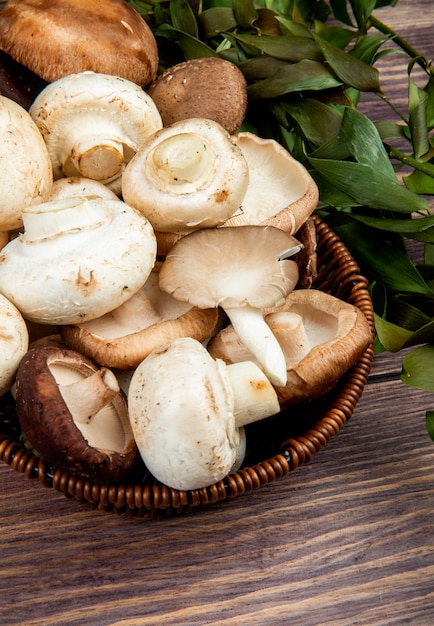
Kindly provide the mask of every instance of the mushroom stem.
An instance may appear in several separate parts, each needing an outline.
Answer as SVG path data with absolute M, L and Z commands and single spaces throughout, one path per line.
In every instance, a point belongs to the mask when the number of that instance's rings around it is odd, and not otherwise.
M 113 400 L 113 399 L 120 391 L 119 383 L 112 371 L 106 368 L 102 367 L 98 371 L 75 382 L 68 384 L 59 384 L 59 390 L 63 399 L 75 421 L 80 424 L 88 424 L 97 413 Z
M 110 179 L 121 174 L 123 162 L 124 162 L 123 145 L 120 140 L 106 138 L 103 142 L 99 136 L 88 136 L 82 138 L 76 142 L 70 156 L 71 162 L 77 171 L 84 177 L 96 180 L 103 180 Z M 66 163 L 64 168 L 68 169 Z
M 80 230 L 87 227 L 99 224 L 108 219 L 110 214 L 103 203 L 93 204 L 87 202 L 85 198 L 75 197 L 77 198 L 65 198 L 58 201 L 51 201 L 29 206 L 23 212 L 22 217 L 27 240 L 32 241 L 47 238 L 52 238 L 61 233 L 72 230 Z
M 154 172 L 157 177 L 161 179 L 164 185 L 173 185 L 178 186 L 184 184 L 190 184 L 203 179 L 213 170 L 214 162 L 216 156 L 210 145 L 199 136 L 194 133 L 182 133 L 167 138 L 157 145 L 152 155 L 152 159 L 155 170 Z
M 234 410 L 235 426 L 238 428 L 278 413 L 280 408 L 276 393 L 269 380 L 256 364 L 251 361 L 244 361 L 227 365 L 226 371 L 233 392 L 234 402 Z
M 281 311 L 268 314 L 266 320 L 282 349 L 286 359 L 287 369 L 294 367 L 309 353 L 312 347 L 304 325 L 303 317 L 297 313 L 286 311 Z
M 224 307 L 224 309 L 228 316 L 236 333 L 241 341 L 250 351 L 256 359 L 266 375 L 273 385 L 278 386 L 285 386 L 287 379 L 286 360 L 279 343 L 264 319 L 262 311 L 249 305 L 236 308 Z

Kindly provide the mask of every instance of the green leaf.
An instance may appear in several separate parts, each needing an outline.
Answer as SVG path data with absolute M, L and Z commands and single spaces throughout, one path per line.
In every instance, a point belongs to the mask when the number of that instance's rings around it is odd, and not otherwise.
M 394 211 L 400 213 L 410 213 L 414 211 L 427 211 L 427 203 L 425 199 L 411 192 L 396 181 L 392 182 L 389 177 L 382 174 L 367 164 L 348 161 L 338 161 L 308 157 L 311 164 L 320 174 L 340 190 L 354 199 L 355 203 L 379 209 Z
M 416 159 L 422 156 L 428 152 L 430 147 L 427 130 L 427 112 L 428 94 L 424 90 L 419 88 L 412 80 L 409 80 L 409 125 L 411 133 L 414 155 Z
M 420 233 L 425 231 L 429 231 L 429 241 L 434 242 L 434 216 L 424 216 L 419 218 L 401 219 L 381 217 L 377 217 L 370 215 L 365 215 L 357 213 L 353 213 L 352 216 L 355 220 L 359 221 L 371 227 L 390 232 L 399 233 L 404 236 L 410 237 L 415 233 Z
M 427 194 L 434 195 L 434 177 L 428 175 L 420 171 L 415 170 L 409 175 L 403 177 L 403 180 L 407 188 L 411 191 L 418 194 Z
M 180 31 L 197 38 L 198 36 L 198 28 L 196 19 L 188 0 L 171 0 L 170 5 L 170 11 L 172 24 L 175 30 Z
M 259 98 L 273 98 L 288 93 L 307 90 L 317 91 L 331 88 L 340 85 L 339 81 L 331 74 L 326 65 L 318 62 L 307 59 L 296 63 L 289 63 L 279 68 L 273 76 L 248 86 L 248 93 L 250 100 L 255 100 Z
M 434 345 L 424 345 L 413 350 L 405 356 L 402 362 L 402 367 L 401 380 L 409 386 L 430 392 L 434 392 Z
M 335 230 L 356 258 L 358 262 L 368 270 L 387 287 L 394 291 L 433 296 L 433 292 L 405 253 L 399 249 L 386 244 L 376 231 L 354 222 L 350 222 L 339 226 L 335 226 Z
M 311 37 L 303 37 L 280 35 L 282 36 L 261 35 L 230 33 L 233 38 L 241 43 L 257 49 L 260 52 L 267 54 L 276 58 L 292 62 L 296 62 L 304 60 L 322 61 L 323 57 L 320 50 Z
M 255 23 L 258 19 L 258 14 L 253 2 L 253 0 L 233 0 L 233 5 L 234 15 L 237 22 L 242 28 L 248 29 L 253 27 Z
M 340 133 L 341 137 L 350 148 L 351 153 L 358 162 L 368 165 L 378 172 L 391 179 L 391 182 L 396 183 L 396 175 L 390 160 L 386 152 L 376 126 L 369 119 L 369 118 L 357 110 L 347 107 L 343 115 L 341 131 Z
M 379 75 L 377 69 L 360 60 L 323 39 L 314 33 L 313 36 L 323 54 L 325 59 L 337 76 L 341 79 L 343 83 L 362 91 L 369 91 L 380 92 Z
M 302 134 L 307 141 L 314 146 L 321 146 L 337 135 L 340 129 L 342 121 L 342 116 L 333 105 L 330 105 L 313 98 L 306 97 L 294 102 L 286 102 L 282 105 L 287 113 L 295 120 Z
M 215 36 L 216 34 L 230 31 L 238 26 L 232 8 L 220 7 L 222 8 L 214 8 L 203 11 L 198 17 L 199 22 L 203 33 L 203 38 L 207 40 Z
M 432 440 L 434 441 L 434 411 L 427 411 L 426 414 L 426 428 L 429 435 Z
M 406 343 L 413 335 L 412 331 L 407 330 L 380 317 L 374 313 L 375 325 L 379 340 L 385 349 L 390 352 L 399 352 Z

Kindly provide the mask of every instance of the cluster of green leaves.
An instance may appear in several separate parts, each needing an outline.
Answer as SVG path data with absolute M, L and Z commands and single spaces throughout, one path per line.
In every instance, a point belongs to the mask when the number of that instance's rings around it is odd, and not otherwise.
M 249 105 L 243 128 L 261 136 L 275 138 L 309 169 L 320 190 L 319 213 L 342 238 L 370 280 L 372 298 L 376 315 L 377 351 L 397 351 L 410 346 L 419 346 L 403 360 L 402 380 L 408 384 L 434 392 L 434 216 L 430 214 L 426 197 L 434 193 L 434 146 L 431 134 L 434 127 L 434 80 L 430 62 L 377 18 L 382 7 L 396 5 L 396 0 L 283 0 L 129 0 L 151 27 L 157 39 L 162 70 L 183 60 L 206 56 L 219 56 L 236 64 L 244 74 L 248 85 Z M 376 65 L 380 57 L 392 54 L 406 55 L 408 64 L 408 92 L 406 114 L 400 113 L 381 90 L 381 77 Z M 371 92 L 390 105 L 391 118 L 374 123 L 358 109 L 362 92 Z M 414 262 L 408 252 L 408 241 L 418 242 L 422 261 Z M 412 77 L 416 66 L 426 79 L 420 87 Z M 434 438 L 434 417 L 427 415 L 429 433 Z

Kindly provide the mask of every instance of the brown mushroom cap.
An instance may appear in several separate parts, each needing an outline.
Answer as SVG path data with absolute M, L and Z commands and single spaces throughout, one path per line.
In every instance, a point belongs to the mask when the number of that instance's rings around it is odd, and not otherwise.
M 109 0 L 97 3 L 85 0 L 9 0 L 0 13 L 0 48 L 48 82 L 52 82 L 66 75 L 87 70 L 119 76 L 145 87 L 155 78 L 158 65 L 158 53 L 155 39 L 150 28 L 137 12 L 123 0 Z
M 236 65 L 218 57 L 204 57 L 185 61 L 173 66 L 156 79 L 149 87 L 147 91 L 154 101 L 159 111 L 165 126 L 181 120 L 193 117 L 198 117 L 211 119 L 217 122 L 231 134 L 239 128 L 245 116 L 247 108 L 247 85 L 243 75 Z
M 125 394 L 119 391 L 119 387 L 112 383 L 110 412 L 102 411 L 100 416 L 104 418 L 100 423 L 97 413 L 93 419 L 98 420 L 92 436 L 84 434 L 86 430 L 74 420 L 60 389 L 57 377 L 60 372 L 71 372 L 77 379 L 90 377 L 101 372 L 101 379 L 111 370 L 102 371 L 90 360 L 74 351 L 52 346 L 43 346 L 30 349 L 20 363 L 17 374 L 16 397 L 17 415 L 25 437 L 29 443 L 44 459 L 58 468 L 78 476 L 92 480 L 116 482 L 131 474 L 141 463 L 129 422 L 127 404 Z M 104 443 L 96 445 L 95 438 Z M 116 446 L 109 445 L 116 440 Z M 113 434 L 108 433 L 113 427 Z

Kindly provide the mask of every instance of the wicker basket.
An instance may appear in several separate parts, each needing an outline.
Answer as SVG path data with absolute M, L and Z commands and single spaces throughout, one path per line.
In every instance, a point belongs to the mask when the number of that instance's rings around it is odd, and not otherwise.
M 188 512 L 198 507 L 245 494 L 283 477 L 301 465 L 311 461 L 314 454 L 324 446 L 352 415 L 355 407 L 363 392 L 373 362 L 373 349 L 372 345 L 346 374 L 328 396 L 319 403 L 301 407 L 299 411 L 292 409 L 290 417 L 282 412 L 278 415 L 248 426 L 248 447 L 245 465 L 239 471 L 208 487 L 192 491 L 179 491 L 160 484 L 149 474 L 137 478 L 130 484 L 99 484 L 81 479 L 53 467 L 21 446 L 19 442 L 19 428 L 16 418 L 13 400 L 8 396 L 0 399 L 0 459 L 30 479 L 37 479 L 45 487 L 54 488 L 66 495 L 108 511 L 129 512 L 147 519 L 151 519 Z M 332 230 L 319 217 L 314 217 L 318 246 L 318 273 L 313 286 L 359 307 L 366 316 L 374 334 L 374 317 L 366 278 L 360 275 L 360 270 L 347 249 Z

